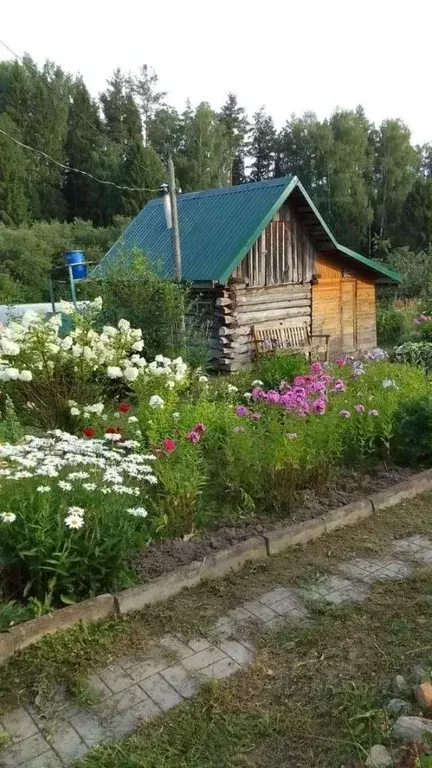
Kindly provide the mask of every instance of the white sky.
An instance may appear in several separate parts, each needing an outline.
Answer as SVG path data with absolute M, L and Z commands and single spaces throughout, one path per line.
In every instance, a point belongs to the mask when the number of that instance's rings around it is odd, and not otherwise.
M 251 114 L 264 104 L 279 128 L 292 112 L 315 111 L 322 119 L 336 107 L 353 108 L 361 102 L 369 119 L 378 122 L 387 117 L 400 117 L 410 126 L 415 143 L 432 142 L 431 47 L 432 0 L 289 0 L 217 0 L 211 3 L 204 0 L 75 0 L 66 4 L 63 0 L 2 0 L 0 14 L 0 38 L 20 55 L 26 50 L 40 64 L 48 57 L 70 72 L 80 72 L 93 95 L 104 89 L 105 82 L 115 67 L 135 71 L 145 62 L 159 73 L 161 89 L 168 91 L 168 102 L 181 109 L 188 96 L 194 105 L 205 99 L 218 109 L 230 89 L 237 94 L 240 102 Z M 0 58 L 10 58 L 9 54 L 0 46 Z

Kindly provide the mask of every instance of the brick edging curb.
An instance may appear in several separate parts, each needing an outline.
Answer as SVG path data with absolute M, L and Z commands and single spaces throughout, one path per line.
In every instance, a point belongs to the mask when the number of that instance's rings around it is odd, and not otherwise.
M 80 621 L 95 622 L 113 615 L 121 615 L 140 610 L 150 604 L 167 600 L 186 588 L 195 586 L 205 579 L 221 577 L 233 570 L 238 570 L 247 561 L 264 559 L 292 547 L 305 544 L 337 529 L 354 524 L 380 510 L 385 509 L 432 489 L 432 469 L 428 469 L 388 489 L 327 512 L 323 516 L 296 524 L 282 525 L 262 536 L 253 537 L 203 559 L 156 578 L 144 585 L 125 590 L 115 595 L 105 594 L 85 600 L 80 603 L 56 610 L 51 613 L 17 625 L 5 632 L 0 632 L 0 665 L 17 652 L 37 642 L 46 635 L 69 628 Z

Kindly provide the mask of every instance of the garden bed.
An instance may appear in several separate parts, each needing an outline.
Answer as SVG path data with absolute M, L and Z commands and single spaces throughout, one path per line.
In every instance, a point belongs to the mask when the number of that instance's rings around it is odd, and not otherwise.
M 413 476 L 413 471 L 405 467 L 396 467 L 388 468 L 383 466 L 364 474 L 354 471 L 344 473 L 337 482 L 322 489 L 319 493 L 312 490 L 301 493 L 288 520 L 277 517 L 271 518 L 262 516 L 247 520 L 234 526 L 224 525 L 211 532 L 195 536 L 187 540 L 175 539 L 153 541 L 148 548 L 139 552 L 133 562 L 133 569 L 141 577 L 149 579 L 169 573 L 179 567 L 187 565 L 253 537 L 274 529 L 283 521 L 293 523 L 314 518 L 333 508 L 339 507 L 392 486 Z

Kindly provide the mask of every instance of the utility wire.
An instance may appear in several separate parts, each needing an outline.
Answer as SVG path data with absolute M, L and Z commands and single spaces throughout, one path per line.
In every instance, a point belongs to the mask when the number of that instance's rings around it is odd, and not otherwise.
M 101 184 L 106 185 L 113 186 L 120 190 L 147 192 L 158 192 L 159 190 L 155 189 L 132 187 L 123 185 L 119 185 L 114 182 L 100 179 L 85 171 L 64 164 L 56 160 L 43 151 L 34 147 L 28 145 L 20 141 L 2 129 L 0 127 L 0 133 L 4 135 L 23 148 L 37 153 L 52 162 L 59 167 L 68 171 L 78 173 L 84 175 Z
M 123 149 L 120 144 L 119 144 L 104 133 L 82 113 L 74 105 L 66 95 L 62 94 L 48 79 L 44 82 L 50 89 L 74 111 L 95 131 L 103 138 L 117 148 Z M 41 74 L 37 68 L 33 63 L 31 64 L 24 58 L 11 49 L 4 41 L 0 40 L 0 44 L 6 49 L 15 57 L 22 62 L 25 67 L 35 73 L 40 77 Z
M 99 134 L 103 139 L 111 144 L 117 149 L 125 150 L 120 144 L 104 133 L 79 110 L 74 105 L 67 96 L 63 94 L 47 79 L 45 83 L 57 96 L 67 104 L 69 108 L 82 118 L 86 124 Z M 112 182 L 104 181 L 97 179 L 87 172 L 77 169 L 69 168 L 69 166 L 63 166 L 52 158 L 46 155 L 46 157 L 62 167 L 67 168 L 76 172 L 89 176 L 100 183 L 112 185 L 120 189 L 135 191 L 158 192 L 158 189 L 151 189 L 135 188 L 124 186 L 120 186 Z M 5 43 L 4 41 L 0 40 L 0 44 L 7 50 L 28 69 L 40 76 L 41 74 L 35 65 L 30 63 L 23 57 L 18 54 Z M 45 154 L 40 150 L 35 149 L 26 145 L 22 145 L 29 149 Z M 140 164 L 140 168 L 143 172 L 145 170 Z M 9 136 L 10 138 L 18 143 L 13 137 Z

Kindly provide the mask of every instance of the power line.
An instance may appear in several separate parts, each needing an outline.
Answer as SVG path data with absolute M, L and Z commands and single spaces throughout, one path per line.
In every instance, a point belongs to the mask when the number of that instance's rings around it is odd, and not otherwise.
M 67 104 L 69 108 L 82 118 L 86 124 L 99 134 L 105 141 L 107 141 L 117 149 L 124 151 L 124 147 L 102 131 L 84 115 L 81 111 L 77 109 L 67 96 L 62 93 L 47 79 L 44 82 L 57 96 Z M 31 64 L 23 57 L 18 54 L 5 43 L 4 41 L 0 40 L 0 44 L 7 50 L 27 68 L 40 77 L 41 74 L 35 64 L 31 63 Z M 101 183 L 107 184 L 109 183 L 123 189 L 133 189 L 126 187 L 120 187 L 112 182 L 105 182 L 101 181 Z M 138 166 L 143 173 L 145 173 L 145 169 L 138 160 Z M 141 190 L 152 192 L 159 190 Z M 84 171 L 76 171 L 84 174 Z M 92 174 L 85 174 L 90 176 Z
M 56 89 L 54 85 L 48 80 L 44 82 L 50 89 L 74 111 L 95 131 L 103 138 L 117 148 L 122 149 L 121 145 L 104 133 L 82 113 L 74 105 L 69 99 L 69 98 Z M 33 72 L 40 76 L 41 74 L 37 68 L 33 63 L 31 64 L 24 58 L 11 49 L 4 41 L 0 40 L 0 44 L 22 63 L 28 70 L 29 66 Z
M 120 190 L 147 192 L 158 192 L 158 189 L 141 188 L 119 185 L 112 181 L 102 180 L 83 170 L 71 167 L 56 160 L 42 150 L 36 148 L 23 143 L 0 128 L 0 133 L 4 135 L 23 148 L 37 153 L 52 162 L 59 167 L 68 171 L 78 173 L 84 175 L 101 184 L 106 185 L 113 186 Z

